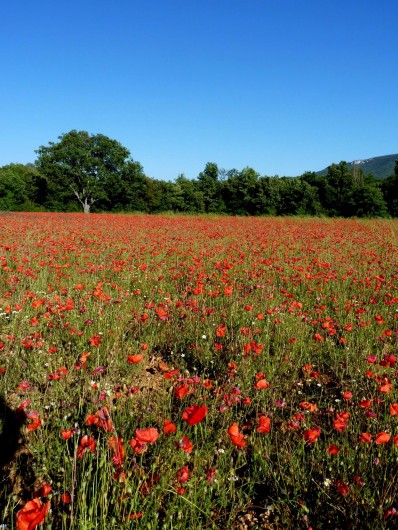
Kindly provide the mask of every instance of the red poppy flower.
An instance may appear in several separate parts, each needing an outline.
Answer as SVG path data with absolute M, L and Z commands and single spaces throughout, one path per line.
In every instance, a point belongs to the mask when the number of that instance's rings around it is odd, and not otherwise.
M 144 453 L 147 449 L 147 443 L 143 442 L 141 442 L 135 438 L 132 438 L 128 443 L 134 451 L 135 453 L 140 454 Z
M 69 493 L 70 492 L 63 492 L 61 496 L 61 502 L 65 504 L 69 504 L 71 501 L 71 497 Z
M 135 520 L 141 518 L 143 516 L 143 512 L 139 512 L 137 513 L 133 513 L 128 516 L 128 519 L 133 520 Z
M 175 387 L 174 392 L 174 394 L 177 399 L 181 399 L 185 397 L 190 390 L 189 386 L 185 383 L 183 383 Z
M 137 364 L 143 361 L 144 357 L 142 354 L 135 354 L 133 355 L 129 355 L 127 359 L 128 363 L 131 364 Z
M 173 378 L 174 376 L 179 374 L 179 370 L 177 369 L 172 369 L 174 370 L 165 371 L 164 374 L 164 378 L 167 380 L 169 380 Z
M 242 433 L 240 433 L 238 424 L 235 422 L 230 426 L 228 430 L 228 434 L 233 444 L 237 446 L 238 447 L 242 447 L 242 448 L 246 446 L 246 442 Z
M 208 413 L 208 409 L 206 405 L 196 405 L 191 406 L 184 410 L 182 414 L 182 419 L 188 423 L 188 425 L 192 426 L 202 421 Z
M 349 493 L 350 489 L 348 485 L 342 481 L 338 481 L 336 485 L 338 492 L 338 493 L 344 497 Z
M 221 324 L 219 324 L 218 328 L 216 330 L 216 336 L 220 337 L 225 336 L 227 330 L 227 326 L 223 323 Z
M 27 431 L 30 432 L 38 429 L 42 424 L 42 422 L 37 411 L 31 411 L 27 415 L 26 414 L 27 418 L 34 420 L 27 426 Z
M 91 346 L 99 346 L 101 343 L 101 335 L 98 335 L 98 334 L 89 338 L 88 341 L 90 342 Z
M 321 433 L 321 429 L 319 427 L 315 427 L 313 428 L 308 429 L 303 433 L 304 437 L 304 438 L 307 443 L 314 443 L 319 437 Z
M 213 384 L 211 380 L 209 379 L 205 379 L 202 384 L 203 384 L 203 387 L 209 390 L 213 388 Z
M 371 443 L 372 439 L 372 435 L 371 434 L 367 432 L 362 432 L 360 436 L 360 440 L 358 440 L 362 443 Z
M 145 429 L 136 429 L 135 433 L 135 437 L 137 441 L 145 443 L 151 443 L 155 442 L 158 438 L 159 437 L 159 433 L 157 429 L 155 428 L 147 428 Z
M 390 393 L 391 390 L 393 385 L 391 384 L 393 383 L 386 382 L 385 384 L 381 385 L 378 387 L 378 391 L 381 393 L 385 393 L 386 394 Z
M 305 401 L 301 402 L 300 403 L 300 407 L 301 409 L 312 413 L 313 411 L 314 413 L 317 409 L 317 405 L 316 404 Z
M 375 443 L 378 445 L 380 445 L 388 443 L 391 437 L 391 436 L 389 433 L 385 432 L 379 432 L 381 433 L 377 433 L 375 437 Z
M 16 412 L 20 412 L 22 411 L 31 404 L 31 401 L 28 399 L 24 400 L 23 400 L 16 410 Z
M 170 420 L 165 418 L 163 428 L 163 433 L 167 435 L 169 435 L 175 433 L 177 429 L 176 425 Z
M 94 415 L 98 418 L 98 422 L 96 422 L 97 426 L 101 428 L 106 432 L 110 432 L 115 430 L 107 407 L 102 407 L 102 408 L 98 410 Z
M 86 435 L 85 435 L 80 440 L 77 454 L 78 458 L 83 458 L 86 452 L 89 451 L 93 453 L 95 450 L 96 444 L 96 440 L 93 438 Z
M 162 321 L 167 320 L 168 316 L 168 311 L 165 309 L 161 308 L 157 308 L 156 307 L 155 312 L 160 320 Z
M 123 439 L 120 437 L 111 437 L 108 441 L 108 447 L 112 450 L 114 454 L 112 458 L 113 463 L 116 467 L 120 467 L 122 464 L 124 460 L 125 456 L 125 450 L 123 442 Z
M 176 443 L 176 446 L 181 449 L 185 452 L 189 454 L 192 453 L 193 447 L 193 446 L 188 437 L 184 435 L 180 441 Z
M 338 431 L 342 431 L 347 428 L 348 424 L 347 421 L 342 418 L 336 418 L 333 423 L 334 428 Z
M 216 473 L 216 468 L 214 467 L 210 467 L 206 472 L 206 480 L 211 484 L 214 482 Z
M 189 479 L 189 469 L 187 465 L 185 465 L 177 471 L 177 479 L 180 484 L 182 484 L 186 483 Z
M 367 360 L 368 363 L 373 364 L 377 362 L 377 356 L 372 354 L 373 355 L 369 355 L 366 360 Z
M 265 389 L 270 387 L 270 385 L 266 379 L 260 379 L 254 384 L 254 388 L 259 389 Z
M 361 476 L 357 475 L 355 475 L 354 477 L 353 475 L 353 480 L 359 487 L 363 487 L 365 483 Z
M 393 403 L 392 405 L 391 403 L 389 410 L 391 415 L 397 415 L 398 417 L 398 403 Z
M 259 425 L 256 430 L 257 432 L 262 433 L 269 433 L 271 429 L 271 422 L 270 418 L 264 415 L 261 415 L 259 418 Z
M 94 414 L 89 414 L 86 419 L 85 423 L 87 426 L 91 425 L 96 424 L 99 422 L 99 418 Z
M 254 354 L 254 355 L 258 356 L 263 351 L 264 345 L 261 343 L 251 342 L 251 349 Z
M 162 361 L 160 361 L 159 364 L 159 369 L 162 371 L 168 371 L 169 369 L 169 368 L 168 364 Z
M 336 414 L 335 421 L 334 419 L 333 425 L 336 430 L 341 432 L 342 431 L 347 428 L 348 424 L 348 420 L 350 416 L 351 415 L 347 412 L 343 411 L 341 412 Z
M 48 483 L 44 483 L 36 492 L 35 490 L 34 496 L 37 497 L 46 497 L 51 493 L 52 489 L 51 485 Z
M 50 501 L 43 503 L 40 498 L 35 498 L 32 500 L 27 502 L 22 509 L 17 512 L 16 517 L 16 526 L 17 530 L 34 530 L 40 523 L 44 521 L 46 515 L 50 507 Z
M 61 435 L 64 440 L 67 440 L 72 437 L 75 431 L 71 429 L 66 429 L 68 430 L 61 430 Z
M 335 444 L 333 444 L 327 447 L 327 451 L 330 455 L 334 455 L 338 454 L 340 450 L 339 449 Z

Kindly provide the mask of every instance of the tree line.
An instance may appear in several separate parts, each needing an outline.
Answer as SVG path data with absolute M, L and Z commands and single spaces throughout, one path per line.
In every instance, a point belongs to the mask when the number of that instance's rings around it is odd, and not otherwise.
M 358 167 L 351 168 L 345 161 L 329 166 L 326 176 L 321 176 L 309 171 L 298 177 L 262 176 L 252 168 L 224 170 L 210 161 L 195 179 L 188 179 L 182 174 L 173 181 L 156 180 L 145 175 L 142 165 L 131 158 L 129 151 L 118 142 L 100 134 L 91 135 L 85 131 L 74 130 L 60 136 L 57 141 L 38 148 L 36 161 L 32 164 L 10 164 L 0 168 L 0 210 L 20 211 L 103 212 L 135 212 L 158 213 L 167 211 L 193 213 L 223 213 L 233 215 L 321 215 L 335 217 L 398 217 L 398 160 L 396 161 L 394 174 L 383 180 L 377 180 L 371 175 L 367 175 Z

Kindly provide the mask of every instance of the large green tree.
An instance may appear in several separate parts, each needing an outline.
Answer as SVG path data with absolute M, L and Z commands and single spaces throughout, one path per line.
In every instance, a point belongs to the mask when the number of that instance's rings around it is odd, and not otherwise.
M 117 176 L 121 175 L 130 156 L 130 152 L 117 141 L 101 134 L 91 135 L 87 132 L 73 130 L 60 136 L 58 142 L 51 142 L 46 146 L 40 146 L 36 152 L 38 156 L 36 166 L 42 175 L 46 177 L 55 195 L 59 196 L 63 194 L 67 201 L 67 195 L 73 194 L 81 205 L 85 213 L 89 213 L 94 203 L 107 200 L 109 189 Z
M 259 174 L 253 169 L 249 167 L 245 167 L 241 171 L 231 170 L 226 173 L 227 179 L 222 182 L 222 194 L 228 213 L 243 215 L 253 215 L 257 213 L 256 208 L 256 199 Z
M 326 176 L 326 182 L 325 193 L 322 199 L 329 215 L 336 217 L 336 216 L 347 217 L 354 215 L 352 204 L 352 193 L 354 184 L 353 179 L 352 172 L 349 165 L 344 161 L 342 161 L 338 164 L 333 164 L 328 167 L 328 172 Z
M 0 210 L 33 210 L 43 208 L 47 195 L 47 181 L 36 169 L 32 164 L 10 164 L 0 168 Z
M 196 180 L 191 180 L 187 178 L 181 173 L 177 178 L 173 186 L 174 191 L 173 200 L 173 210 L 179 212 L 204 212 L 204 207 L 203 192 L 199 188 L 199 182 Z
M 220 192 L 219 169 L 216 163 L 208 162 L 205 167 L 204 171 L 200 172 L 197 179 L 198 189 L 202 194 L 205 211 L 212 213 L 217 212 L 215 213 L 224 212 L 225 206 L 220 199 Z

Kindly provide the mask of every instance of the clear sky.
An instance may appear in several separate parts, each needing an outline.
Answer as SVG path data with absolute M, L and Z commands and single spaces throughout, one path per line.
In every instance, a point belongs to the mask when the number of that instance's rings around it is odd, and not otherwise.
M 307 170 L 319 170 L 334 162 L 398 153 L 398 0 L 60 0 L 2 0 L 0 8 L 0 166 L 13 162 L 27 163 L 36 160 L 34 150 L 72 129 L 104 134 L 122 143 L 143 166 L 147 176 L 170 181 L 183 172 L 188 178 L 195 178 L 208 161 L 227 169 L 251 166 L 262 175 L 298 175 Z

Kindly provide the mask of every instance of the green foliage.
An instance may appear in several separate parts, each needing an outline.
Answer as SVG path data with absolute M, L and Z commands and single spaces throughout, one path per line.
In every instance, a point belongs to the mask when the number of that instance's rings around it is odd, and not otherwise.
M 398 217 L 398 158 L 395 162 L 394 174 L 387 178 L 382 184 L 382 190 L 383 196 L 388 208 L 389 213 L 394 217 Z
M 43 205 L 47 194 L 48 186 L 47 180 L 39 174 L 35 168 L 30 165 L 16 164 L 10 164 L 0 168 L 0 210 L 8 210 L 31 211 L 39 210 Z
M 256 202 L 256 212 L 265 215 L 277 215 L 278 209 L 281 202 L 281 196 L 279 183 L 279 179 L 276 177 L 260 177 L 257 183 L 257 192 L 255 200 Z
M 341 216 L 343 217 L 351 215 L 351 195 L 353 184 L 352 174 L 348 165 L 346 162 L 343 161 L 338 164 L 333 164 L 328 168 L 328 172 L 326 176 L 326 190 L 325 201 L 328 212 L 333 216 Z
M 96 209 L 104 211 L 141 211 L 145 212 L 147 208 L 147 191 L 148 179 L 145 175 L 142 166 L 139 162 L 128 160 L 120 172 L 115 172 L 109 175 L 107 183 L 108 187 L 106 196 L 99 200 L 96 205 Z
M 82 206 L 85 213 L 88 213 L 95 202 L 107 200 L 109 191 L 114 183 L 116 177 L 120 176 L 130 154 L 128 150 L 118 142 L 101 134 L 91 135 L 85 131 L 72 130 L 68 133 L 61 135 L 58 143 L 50 142 L 48 146 L 40 146 L 36 152 L 38 156 L 36 165 L 42 175 L 46 177 L 53 187 L 53 191 L 57 194 L 63 194 L 65 190 L 76 197 Z
M 198 190 L 202 193 L 203 197 L 204 208 L 206 212 L 220 213 L 226 210 L 220 197 L 220 192 L 219 169 L 216 163 L 207 163 L 203 172 L 200 172 L 198 178 Z
M 174 185 L 173 183 L 157 180 L 148 179 L 147 194 L 147 211 L 151 213 L 156 213 L 164 211 L 173 211 L 174 191 Z
M 321 211 L 318 195 L 316 188 L 307 183 L 305 180 L 299 179 L 294 179 L 282 178 L 280 187 L 280 204 L 277 213 L 280 215 L 318 215 Z
M 349 164 L 345 161 L 329 166 L 326 172 L 307 172 L 297 178 L 262 176 L 249 166 L 240 171 L 235 169 L 220 169 L 216 163 L 208 162 L 196 179 L 188 179 L 181 173 L 173 183 L 147 177 L 140 163 L 131 159 L 129 151 L 118 142 L 101 134 L 91 135 L 85 131 L 74 130 L 60 136 L 58 142 L 39 147 L 35 165 L 11 164 L 0 169 L 0 210 L 22 210 L 77 211 L 82 208 L 86 212 L 95 211 L 160 213 L 165 212 L 206 213 L 226 213 L 234 215 L 291 215 L 345 217 L 398 217 L 398 159 L 393 174 L 383 182 L 364 172 L 365 165 Z M 391 161 L 390 156 L 373 158 L 369 162 L 384 159 Z
M 388 214 L 386 203 L 384 200 L 382 190 L 374 183 L 369 182 L 354 188 L 351 196 L 353 212 L 355 216 L 372 218 L 379 217 L 386 217 Z
M 247 167 L 240 172 L 233 170 L 229 173 L 228 178 L 223 184 L 223 197 L 228 213 L 232 213 L 240 215 L 253 215 L 257 213 L 256 208 L 256 195 L 259 175 L 254 169 Z
M 179 175 L 175 181 L 173 203 L 173 211 L 180 212 L 193 212 L 197 213 L 205 211 L 204 195 L 200 188 L 200 185 L 198 181 L 190 180 L 183 175 Z

